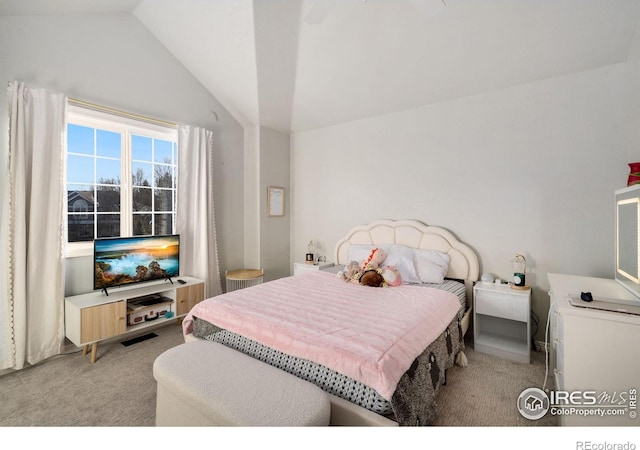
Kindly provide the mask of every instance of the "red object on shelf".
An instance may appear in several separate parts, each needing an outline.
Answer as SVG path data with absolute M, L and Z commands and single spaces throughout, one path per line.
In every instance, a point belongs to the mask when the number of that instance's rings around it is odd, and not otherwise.
M 631 186 L 633 185 L 640 184 L 640 177 L 632 177 L 630 176 L 628 180 L 627 186 Z
M 627 186 L 635 185 L 640 183 L 640 162 L 633 162 L 635 163 L 630 163 L 628 164 L 630 168 L 630 173 L 628 177 L 628 182 Z

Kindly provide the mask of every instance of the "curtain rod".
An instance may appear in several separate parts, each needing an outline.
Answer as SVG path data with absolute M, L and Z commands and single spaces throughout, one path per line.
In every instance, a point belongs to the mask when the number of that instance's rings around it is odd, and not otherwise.
M 75 104 L 76 106 L 80 106 L 99 111 L 106 112 L 122 116 L 140 120 L 168 127 L 177 128 L 178 124 L 176 123 L 141 115 L 120 110 L 93 103 L 70 97 L 67 98 L 68 103 Z M 7 87 L 11 86 L 12 81 L 7 81 Z M 215 116 L 217 122 L 217 114 L 212 111 Z
M 77 99 L 69 97 L 68 102 L 77 106 L 80 106 L 99 111 L 106 112 L 126 117 L 160 125 L 168 127 L 176 128 L 179 124 L 167 121 L 124 111 L 108 107 Z

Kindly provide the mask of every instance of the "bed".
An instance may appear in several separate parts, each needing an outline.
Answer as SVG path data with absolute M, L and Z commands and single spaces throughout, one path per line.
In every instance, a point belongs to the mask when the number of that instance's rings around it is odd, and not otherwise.
M 332 404 L 331 425 L 431 425 L 437 416 L 436 394 L 445 380 L 446 370 L 455 364 L 465 365 L 463 338 L 470 324 L 472 284 L 478 277 L 478 259 L 472 248 L 460 241 L 448 230 L 411 220 L 381 220 L 353 228 L 337 242 L 334 253 L 335 269 L 288 277 L 208 299 L 193 308 L 182 323 L 185 340 L 203 339 L 221 343 L 317 384 L 329 394 Z M 400 267 L 413 269 L 412 274 L 402 271 L 403 284 L 397 287 L 373 288 L 343 281 L 339 275 L 345 264 L 373 248 L 384 248 L 389 254 L 388 260 Z M 424 255 L 447 259 L 443 267 L 417 263 Z M 433 267 L 443 269 L 440 279 L 430 271 Z M 429 275 L 414 280 L 412 276 L 420 273 Z

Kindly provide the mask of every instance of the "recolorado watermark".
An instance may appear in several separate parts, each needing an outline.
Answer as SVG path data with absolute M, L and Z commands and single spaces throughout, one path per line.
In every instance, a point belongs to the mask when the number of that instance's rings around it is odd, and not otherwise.
M 577 391 L 550 391 L 546 392 L 538 388 L 527 388 L 517 398 L 517 406 L 521 415 L 530 420 L 537 420 L 549 413 L 556 416 L 608 417 L 613 416 L 626 416 L 630 419 L 637 419 L 637 388 L 611 392 L 603 391 L 599 392 L 591 390 Z M 619 447 L 580 447 L 585 450 L 613 450 Z M 635 449 L 619 449 L 623 450 L 635 450 Z
M 582 441 L 576 441 L 576 450 L 636 450 L 636 444 L 628 441 L 623 443 L 602 442 Z

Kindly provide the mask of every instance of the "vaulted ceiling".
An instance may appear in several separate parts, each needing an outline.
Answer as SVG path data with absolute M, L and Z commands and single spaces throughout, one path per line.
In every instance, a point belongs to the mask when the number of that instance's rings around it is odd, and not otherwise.
M 130 12 L 245 126 L 261 125 L 279 130 L 296 132 L 355 120 L 597 68 L 626 61 L 640 13 L 640 0 L 160 0 L 0 0 L 0 14 L 95 13 Z

